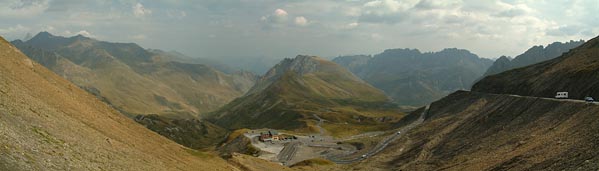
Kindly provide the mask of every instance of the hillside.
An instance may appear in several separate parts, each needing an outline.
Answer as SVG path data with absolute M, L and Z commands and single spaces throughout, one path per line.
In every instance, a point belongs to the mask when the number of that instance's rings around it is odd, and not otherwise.
M 133 119 L 138 123 L 143 125 L 147 128 L 180 144 L 193 149 L 202 149 L 212 147 L 217 145 L 224 140 L 225 137 L 228 133 L 228 131 L 209 122 L 197 119 L 171 119 L 159 116 L 160 115 L 138 115 Z
M 534 46 L 529 49 L 525 52 L 523 54 L 519 55 L 512 59 L 503 56 L 496 60 L 491 67 L 487 70 L 483 76 L 494 75 L 511 69 L 518 68 L 541 62 L 555 58 L 572 49 L 579 46 L 585 42 L 583 40 L 577 41 L 572 41 L 563 43 L 559 42 L 555 42 L 546 46 L 547 47 L 539 46 Z
M 581 99 L 587 96 L 599 97 L 599 82 L 597 82 L 599 75 L 599 38 L 596 37 L 578 47 L 573 49 L 557 58 L 547 61 L 525 67 L 511 70 L 498 74 L 486 77 L 474 85 L 472 89 L 474 91 L 502 94 L 514 94 L 527 96 L 548 97 L 554 97 L 557 91 L 565 91 L 569 92 L 570 98 Z
M 372 57 L 362 55 L 337 57 L 333 61 L 347 68 L 352 72 L 373 86 L 382 90 L 388 95 L 397 103 L 401 105 L 414 106 L 421 106 L 441 98 L 454 91 L 462 89 L 468 89 L 476 79 L 480 77 L 487 69 L 491 65 L 492 61 L 488 59 L 480 58 L 466 50 L 457 49 L 447 49 L 437 52 L 430 52 L 422 53 L 416 49 L 389 49 Z
M 175 118 L 193 118 L 202 113 L 214 110 L 242 95 L 253 85 L 256 78 L 253 74 L 241 72 L 226 74 L 203 64 L 183 63 L 161 51 L 147 50 L 133 43 L 114 43 L 100 41 L 82 36 L 69 37 L 69 38 L 52 35 L 46 32 L 42 32 L 26 42 L 18 41 L 11 42 L 32 59 L 38 62 L 63 77 L 103 99 L 124 113 L 132 117 L 138 114 L 155 114 Z
M 599 152 L 595 149 L 599 148 L 599 138 L 596 134 L 599 130 L 599 105 L 582 102 L 562 101 L 551 99 L 541 99 L 534 97 L 523 97 L 459 91 L 431 104 L 431 106 L 424 123 L 405 133 L 399 140 L 392 143 L 380 154 L 357 163 L 342 167 L 338 170 L 352 169 L 357 170 L 595 170 L 599 169 Z
M 599 38 L 595 38 L 555 59 L 489 76 L 474 85 L 472 92 L 459 91 L 431 104 L 429 110 L 425 114 L 424 122 L 406 133 L 399 139 L 391 144 L 380 154 L 360 162 L 339 168 L 342 170 L 351 168 L 358 170 L 598 170 L 599 154 L 595 149 L 599 147 L 599 138 L 596 134 L 599 130 L 599 103 L 586 103 L 582 100 L 560 99 L 552 98 L 555 90 L 571 90 L 571 96 L 577 98 L 587 94 L 596 96 L 599 84 L 595 84 L 599 67 Z M 396 124 L 398 128 L 415 120 L 423 110 L 421 109 L 410 114 Z
M 4 39 L 0 39 L 0 163 L 0 170 L 231 170 L 235 169 L 221 159 L 211 154 L 187 149 L 146 129 L 100 101 L 93 96 L 28 58 Z
M 319 130 L 315 125 L 318 120 L 314 114 L 328 121 L 323 126 L 328 132 L 350 131 L 358 129 L 357 131 L 379 129 L 387 125 L 380 122 L 388 122 L 402 116 L 397 113 L 395 106 L 389 103 L 388 98 L 379 90 L 367 84 L 342 67 L 334 63 L 318 57 L 300 55 L 293 59 L 286 59 L 269 70 L 247 94 L 239 98 L 212 114 L 210 120 L 219 125 L 230 129 L 249 128 L 271 128 L 314 132 Z

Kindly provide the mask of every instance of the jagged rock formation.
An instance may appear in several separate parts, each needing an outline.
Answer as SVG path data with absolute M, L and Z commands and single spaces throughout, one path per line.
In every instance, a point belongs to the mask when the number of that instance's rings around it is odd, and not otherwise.
M 203 64 L 185 63 L 178 60 L 161 51 L 147 50 L 133 43 L 113 43 L 100 41 L 82 36 L 77 36 L 68 38 L 52 35 L 46 32 L 42 32 L 26 42 L 18 41 L 11 42 L 31 58 L 50 69 L 59 75 L 88 90 L 94 90 L 94 94 L 108 101 L 111 105 L 132 117 L 138 114 L 155 114 L 175 118 L 194 118 L 199 114 L 217 109 L 231 100 L 244 94 L 253 84 L 256 78 L 253 74 L 245 72 L 239 72 L 228 74 L 221 72 Z
M 497 74 L 511 69 L 518 68 L 526 66 L 544 61 L 555 58 L 559 56 L 573 48 L 577 47 L 584 43 L 584 39 L 579 41 L 571 41 L 563 43 L 559 42 L 555 42 L 546 46 L 547 47 L 539 46 L 534 46 L 532 47 L 522 54 L 517 56 L 513 59 L 510 59 L 504 56 L 498 58 L 495 62 L 486 72 L 482 77 Z
M 333 61 L 347 68 L 365 81 L 382 90 L 388 95 L 397 103 L 401 105 L 414 106 L 424 105 L 442 97 L 454 91 L 462 89 L 468 89 L 476 79 L 480 77 L 493 62 L 488 59 L 480 58 L 466 50 L 454 49 L 445 49 L 439 52 L 432 52 L 422 53 L 416 49 L 389 49 L 372 57 L 362 55 L 341 57 L 335 58 Z
M 269 70 L 247 94 L 237 99 L 214 113 L 209 119 L 218 125 L 231 129 L 248 128 L 265 128 L 317 131 L 315 114 L 329 121 L 330 125 L 325 125 L 325 129 L 332 132 L 338 132 L 342 127 L 348 127 L 347 132 L 358 129 L 373 129 L 377 126 L 383 127 L 387 125 L 377 122 L 377 118 L 388 116 L 389 120 L 398 119 L 400 115 L 396 113 L 394 105 L 390 104 L 387 97 L 380 91 L 364 82 L 342 67 L 334 63 L 318 57 L 300 55 L 293 59 L 286 59 Z M 335 127 L 335 123 L 346 123 L 346 126 L 339 124 Z

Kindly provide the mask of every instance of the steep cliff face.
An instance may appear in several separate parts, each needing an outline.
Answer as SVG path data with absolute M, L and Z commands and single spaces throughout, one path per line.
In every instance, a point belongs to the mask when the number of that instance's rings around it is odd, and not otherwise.
M 599 38 L 594 38 L 580 46 L 554 59 L 529 66 L 508 71 L 498 74 L 486 77 L 474 85 L 472 89 L 473 91 L 503 94 L 515 94 L 528 96 L 549 97 L 554 97 L 556 92 L 565 91 L 569 92 L 570 98 L 581 99 L 587 96 L 599 97 L 598 81 L 599 75 Z
M 308 56 L 298 56 L 293 59 L 286 59 L 272 68 L 246 95 L 235 100 L 212 115 L 210 119 L 217 124 L 231 129 L 248 128 L 258 128 L 299 129 L 315 129 L 313 124 L 317 119 L 312 115 L 316 114 L 334 123 L 339 122 L 346 122 L 373 126 L 377 115 L 389 115 L 400 116 L 393 112 L 394 106 L 390 104 L 387 97 L 379 90 L 367 84 L 342 67 L 318 57 Z M 378 110 L 380 114 L 371 114 Z
M 517 56 L 512 60 L 508 60 L 507 58 L 502 56 L 497 60 L 493 64 L 486 72 L 482 77 L 497 74 L 508 70 L 522 67 L 534 64 L 552 59 L 557 57 L 570 50 L 583 44 L 585 42 L 582 40 L 579 41 L 571 41 L 563 43 L 559 42 L 555 42 L 546 46 L 547 47 L 539 46 L 534 46 L 532 47 L 522 54 Z
M 0 170 L 231 170 L 235 169 L 221 159 L 211 154 L 185 148 L 144 128 L 100 101 L 90 94 L 45 68 L 36 62 L 31 60 L 8 42 L 0 37 Z
M 363 161 L 346 167 L 361 170 L 518 170 L 598 170 L 599 152 L 593 149 L 599 148 L 599 116 L 599 105 L 580 102 L 507 95 L 499 95 L 483 93 L 459 91 L 431 104 L 424 123 L 407 132 L 397 141 L 392 143 L 381 153 Z

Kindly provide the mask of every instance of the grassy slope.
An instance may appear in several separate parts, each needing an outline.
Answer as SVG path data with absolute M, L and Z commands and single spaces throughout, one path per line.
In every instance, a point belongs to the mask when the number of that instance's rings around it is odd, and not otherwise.
M 150 170 L 229 170 L 233 169 L 224 161 L 209 154 L 191 151 L 148 130 L 122 115 L 71 83 L 30 60 L 2 38 L 0 49 L 0 103 L 0 170 Z
M 152 53 L 132 43 L 112 43 L 99 41 L 83 37 L 74 37 L 68 38 L 51 36 L 47 38 L 41 36 L 31 42 L 16 42 L 29 55 L 55 72 L 82 87 L 89 87 L 97 90 L 98 94 L 119 109 L 132 114 L 159 114 L 165 116 L 179 118 L 192 118 L 201 113 L 211 111 L 220 107 L 233 99 L 242 95 L 253 83 L 254 79 L 251 75 L 235 74 L 226 74 L 200 64 L 186 64 L 168 61 L 155 61 L 151 59 L 160 59 L 159 54 Z M 50 57 L 59 59 L 60 63 L 52 61 L 46 62 Z M 56 53 L 58 57 L 50 56 Z
M 341 132 L 349 134 L 371 130 L 383 129 L 384 125 L 374 120 L 379 117 L 388 117 L 396 119 L 401 117 L 387 101 L 387 97 L 380 91 L 354 77 L 345 70 L 339 71 L 334 70 L 340 67 L 331 62 L 327 61 L 322 64 L 329 72 L 314 72 L 305 74 L 301 76 L 293 72 L 286 72 L 276 80 L 265 88 L 259 93 L 250 94 L 234 101 L 215 113 L 213 120 L 218 124 L 232 129 L 247 128 L 268 128 L 285 129 L 306 132 L 316 132 L 314 113 L 329 121 L 322 125 L 337 136 Z

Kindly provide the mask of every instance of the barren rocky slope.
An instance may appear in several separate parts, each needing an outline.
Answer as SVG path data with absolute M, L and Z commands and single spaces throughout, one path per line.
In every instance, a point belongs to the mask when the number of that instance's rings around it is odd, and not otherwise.
M 208 153 L 191 150 L 183 147 L 146 129 L 113 109 L 78 87 L 28 58 L 4 39 L 0 40 L 0 170 L 231 170 L 235 169 L 223 160 Z

